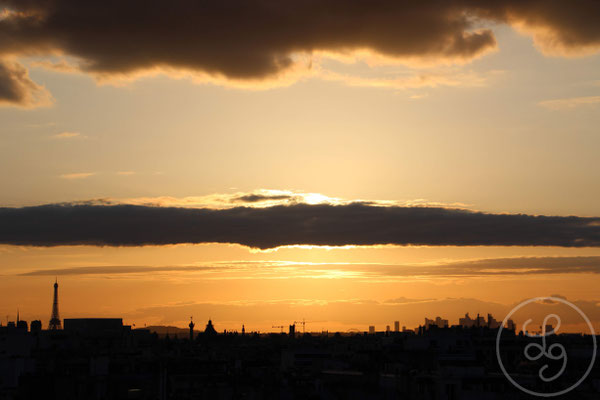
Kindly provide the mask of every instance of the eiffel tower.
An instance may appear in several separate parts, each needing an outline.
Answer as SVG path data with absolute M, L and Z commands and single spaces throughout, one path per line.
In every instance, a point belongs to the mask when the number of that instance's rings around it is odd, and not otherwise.
M 59 318 L 58 301 L 58 284 L 56 279 L 54 286 L 54 298 L 53 302 L 52 315 L 49 324 L 49 330 L 59 330 L 62 328 L 61 323 L 60 316 Z

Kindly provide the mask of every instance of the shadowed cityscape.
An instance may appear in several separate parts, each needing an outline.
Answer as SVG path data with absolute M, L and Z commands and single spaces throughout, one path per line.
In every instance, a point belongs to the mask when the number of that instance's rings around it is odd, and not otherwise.
M 501 324 L 492 315 L 471 317 L 467 314 L 455 325 L 440 317 L 424 320 L 424 324 L 415 329 L 400 328 L 399 320 L 381 332 L 370 326 L 366 332 L 305 332 L 305 321 L 295 322 L 287 327 L 279 325 L 280 333 L 247 332 L 243 324 L 239 331 L 219 331 L 210 318 L 204 328 L 197 329 L 192 317 L 187 329 L 163 327 L 137 328 L 123 324 L 122 318 L 59 318 L 58 282 L 55 282 L 51 317 L 46 330 L 40 320 L 28 322 L 19 317 L 0 327 L 0 399 L 206 399 L 254 399 L 271 398 L 294 399 L 522 399 L 530 398 L 510 384 L 500 370 L 494 354 Z M 560 334 L 552 336 L 551 343 L 568 345 L 570 369 L 558 379 L 549 384 L 539 378 L 538 372 L 544 362 L 524 359 L 522 347 L 539 342 L 541 333 L 553 333 L 554 327 L 547 325 L 534 334 L 518 330 L 510 318 L 504 327 L 501 357 L 509 372 L 535 390 L 560 388 L 584 373 L 591 350 L 589 334 Z M 580 399 L 597 399 L 600 392 L 600 368 L 594 367 L 587 379 L 565 398 Z M 554 360 L 549 369 L 556 369 L 558 361 Z M 302 332 L 298 331 L 297 324 L 302 324 Z

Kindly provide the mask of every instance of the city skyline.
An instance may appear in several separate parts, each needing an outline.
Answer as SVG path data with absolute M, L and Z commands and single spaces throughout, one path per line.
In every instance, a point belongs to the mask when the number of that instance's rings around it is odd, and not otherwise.
M 472 319 L 468 311 L 454 323 L 450 323 L 450 320 L 437 316 L 433 319 L 423 316 L 424 323 L 414 326 L 401 325 L 401 321 L 397 320 L 393 321 L 393 330 L 389 324 L 383 329 L 377 329 L 375 325 L 370 325 L 361 332 L 373 334 L 377 332 L 410 332 L 417 333 L 422 329 L 427 329 L 431 327 L 444 328 L 453 328 L 457 327 L 468 328 L 488 328 L 493 330 L 502 327 L 516 332 L 537 334 L 544 333 L 543 325 L 537 325 L 534 321 L 530 326 L 530 330 L 525 327 L 536 318 L 543 318 L 536 322 L 546 321 L 546 317 L 549 313 L 548 309 L 539 309 L 534 315 L 529 310 L 526 316 L 529 321 L 519 325 L 512 319 L 498 320 L 489 312 L 484 316 L 479 313 Z M 284 329 L 290 327 L 287 331 L 291 335 L 302 332 L 312 334 L 325 332 L 330 333 L 350 333 L 354 334 L 362 330 L 357 328 L 350 328 L 344 332 L 327 329 L 323 327 L 319 330 L 311 330 L 311 323 L 316 325 L 317 321 L 308 321 L 310 330 L 306 330 L 306 322 L 304 318 L 301 320 L 290 322 L 289 325 L 272 325 L 270 330 L 253 329 L 250 325 L 248 333 L 277 333 L 277 329 L 284 334 Z M 62 321 L 59 316 L 58 309 L 58 279 L 56 278 L 53 286 L 54 290 L 51 316 L 48 322 L 46 330 L 54 331 L 63 329 Z M 157 326 L 144 324 L 143 327 L 130 322 L 129 327 L 135 329 L 149 329 L 154 332 L 160 333 L 165 332 L 168 336 L 169 328 L 177 328 L 180 332 L 171 332 L 177 335 L 186 330 L 180 326 Z M 570 320 L 565 318 L 567 329 L 563 328 L 561 333 L 576 333 L 589 334 L 589 327 L 582 322 L 578 325 L 569 324 Z M 82 320 L 97 320 L 114 321 L 119 320 L 123 325 L 123 318 L 116 316 L 108 317 L 104 316 L 100 317 L 91 314 L 83 318 L 64 318 L 69 321 Z M 16 321 L 10 321 L 7 314 L 6 327 L 22 327 L 27 331 L 27 319 L 20 319 L 20 310 L 17 308 Z M 194 331 L 193 314 L 188 325 L 190 337 L 194 337 L 194 332 L 202 334 L 202 330 Z M 212 319 L 210 316 L 204 332 L 217 333 L 213 325 Z M 44 329 L 44 322 L 38 319 L 34 319 L 30 322 L 35 325 L 37 330 Z M 222 333 L 237 332 L 239 331 L 230 327 L 222 329 Z M 555 303 L 544 301 L 537 302 L 541 305 L 551 303 L 556 313 Z M 240 332 L 244 333 L 246 324 L 242 323 Z M 578 327 L 585 328 L 577 331 Z M 301 332 L 300 327 L 295 325 L 302 325 Z M 561 320 L 558 325 L 563 325 Z
M 194 332 L 194 323 L 190 322 L 189 329 L 133 329 L 118 318 L 77 318 L 64 320 L 64 330 L 42 330 L 38 321 L 33 321 L 29 332 L 25 320 L 0 329 L 0 393 L 6 398 L 121 398 L 188 399 L 214 397 L 237 398 L 241 396 L 268 397 L 275 394 L 285 398 L 315 397 L 370 398 L 416 398 L 445 396 L 460 398 L 524 399 L 522 392 L 551 393 L 570 391 L 576 381 L 577 398 L 595 398 L 597 391 L 598 369 L 593 367 L 596 336 L 576 334 L 554 334 L 554 327 L 547 324 L 544 333 L 550 332 L 552 345 L 562 350 L 552 360 L 563 359 L 563 368 L 557 363 L 549 364 L 520 351 L 524 348 L 544 349 L 546 337 L 486 326 L 448 327 L 445 320 L 437 318 L 434 325 L 412 330 L 378 332 L 370 325 L 369 332 L 300 334 L 291 324 L 288 332 L 261 334 L 246 330 L 217 333 L 210 319 L 203 331 Z M 534 374 L 535 369 L 558 371 L 550 385 L 546 375 Z M 490 357 L 493 345 L 501 337 L 501 346 L 496 345 L 498 358 Z M 564 371 L 565 361 L 571 366 Z M 495 321 L 488 316 L 488 325 Z

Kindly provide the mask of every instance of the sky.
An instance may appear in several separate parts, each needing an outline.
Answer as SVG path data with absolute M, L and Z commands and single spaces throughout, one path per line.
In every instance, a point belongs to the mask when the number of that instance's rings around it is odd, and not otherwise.
M 600 205 L 600 170 L 598 160 L 600 145 L 600 5 L 597 1 L 354 1 L 141 1 L 108 1 L 98 5 L 66 0 L 0 0 L 0 170 L 0 321 L 15 320 L 17 308 L 24 319 L 50 320 L 53 279 L 59 278 L 61 317 L 122 317 L 127 324 L 186 326 L 192 314 L 196 322 L 212 319 L 218 329 L 280 330 L 274 327 L 306 319 L 307 329 L 344 331 L 399 324 L 413 328 L 438 314 L 456 324 L 460 316 L 491 313 L 500 320 L 522 299 L 555 295 L 576 303 L 600 331 Z M 567 321 L 563 329 L 578 330 L 580 321 Z M 536 318 L 557 304 L 543 303 Z

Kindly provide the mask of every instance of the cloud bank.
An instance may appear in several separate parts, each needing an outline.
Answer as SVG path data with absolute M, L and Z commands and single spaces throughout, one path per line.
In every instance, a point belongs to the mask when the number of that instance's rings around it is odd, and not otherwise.
M 141 0 L 89 2 L 73 0 L 0 0 L 0 57 L 64 55 L 78 60 L 76 65 L 61 66 L 62 70 L 80 70 L 100 77 L 129 76 L 156 70 L 187 71 L 219 79 L 244 82 L 276 78 L 300 66 L 308 70 L 312 64 L 311 57 L 317 53 L 345 57 L 360 54 L 419 63 L 464 63 L 495 49 L 496 40 L 489 26 L 495 23 L 509 24 L 532 36 L 537 46 L 546 54 L 559 55 L 589 54 L 600 49 L 600 3 L 593 0 L 562 1 L 558 0 L 454 0 L 442 1 L 376 0 L 372 1 L 344 0 L 300 0 L 156 1 Z M 7 96 L 6 101 L 21 105 L 19 97 Z M 0 86 L 10 81 L 0 76 Z
M 50 52 L 60 50 L 83 60 L 82 66 L 85 70 L 104 73 L 124 73 L 161 66 L 199 70 L 236 79 L 261 78 L 286 70 L 294 64 L 293 54 L 320 51 L 346 52 L 366 49 L 389 56 L 471 59 L 496 45 L 490 30 L 473 31 L 465 6 L 456 1 L 446 2 L 433 1 L 419 2 L 380 0 L 371 2 L 331 0 L 287 1 L 262 0 L 236 1 L 149 1 L 142 0 L 90 2 L 71 0 L 1 0 L 0 5 L 10 10 L 0 26 L 0 53 Z
M 237 207 L 226 209 L 203 209 L 125 205 L 63 204 L 16 208 L 0 208 L 0 244 L 46 246 L 73 245 L 124 246 L 162 245 L 184 243 L 232 243 L 262 249 L 266 249 L 289 245 L 320 245 L 324 246 L 375 245 L 524 246 L 600 247 L 600 218 L 545 216 L 537 216 L 518 214 L 493 214 L 448 208 L 380 206 L 361 203 L 352 203 L 343 205 L 319 204 L 300 204 L 259 208 Z
M 484 1 L 470 0 L 469 5 L 479 17 L 508 24 L 533 37 L 535 45 L 546 55 L 559 56 L 580 56 L 594 53 L 600 49 L 600 26 L 597 21 L 600 14 L 600 2 L 593 0 L 574 0 L 566 2 L 561 0 L 488 0 Z

